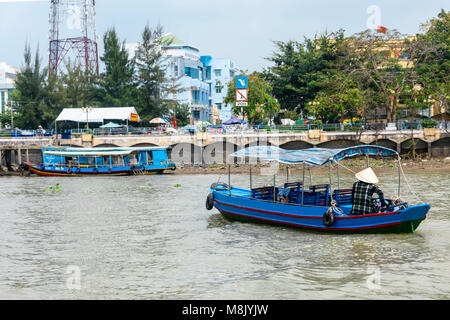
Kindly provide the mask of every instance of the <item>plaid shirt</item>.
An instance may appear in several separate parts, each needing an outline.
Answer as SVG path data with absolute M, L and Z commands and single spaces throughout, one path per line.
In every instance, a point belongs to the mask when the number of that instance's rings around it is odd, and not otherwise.
M 372 196 L 375 192 L 379 196 L 383 209 L 385 206 L 384 197 L 383 193 L 379 187 L 374 184 L 370 184 L 358 181 L 353 184 L 352 195 L 353 203 L 352 210 L 351 214 L 356 215 L 362 215 L 374 213 L 378 211 L 372 200 Z

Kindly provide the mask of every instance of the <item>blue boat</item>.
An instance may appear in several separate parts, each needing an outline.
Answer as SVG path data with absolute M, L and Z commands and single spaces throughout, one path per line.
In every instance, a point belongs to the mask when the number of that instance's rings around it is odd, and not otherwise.
M 37 164 L 25 162 L 24 168 L 40 176 L 94 176 L 103 175 L 107 176 L 130 175 L 144 175 L 161 173 L 165 170 L 176 170 L 176 165 L 168 160 L 167 147 L 146 147 L 140 148 L 136 147 L 124 148 L 84 148 L 62 147 L 54 147 L 50 146 L 42 149 L 43 155 L 43 164 Z
M 286 150 L 271 146 L 264 146 L 251 147 L 235 152 L 232 156 L 246 159 L 256 159 L 266 161 L 273 161 L 290 165 L 303 165 L 302 181 L 286 182 L 283 187 L 283 191 L 290 188 L 288 198 L 281 202 L 278 194 L 280 189 L 275 184 L 275 174 L 273 185 L 253 188 L 251 170 L 250 171 L 250 189 L 231 186 L 230 165 L 228 175 L 228 183 L 214 183 L 211 187 L 211 191 L 206 200 L 206 206 L 209 211 L 215 207 L 224 217 L 229 219 L 250 222 L 266 223 L 291 227 L 307 230 L 334 233 L 414 233 L 416 229 L 425 218 L 430 208 L 429 204 L 410 205 L 400 198 L 400 179 L 402 170 L 399 154 L 395 151 L 384 147 L 369 145 L 364 145 L 342 149 L 326 149 L 318 148 L 299 150 Z M 399 170 L 398 198 L 391 200 L 386 200 L 387 209 L 383 212 L 379 211 L 363 215 L 352 215 L 352 189 L 341 189 L 339 181 L 339 166 L 345 167 L 338 161 L 355 155 L 372 156 L 396 156 L 398 160 Z M 330 183 L 326 184 L 305 186 L 305 170 L 307 166 L 321 166 L 330 164 Z M 338 182 L 335 190 L 332 190 L 331 170 L 332 164 L 337 164 L 338 172 Z M 380 200 L 374 198 L 375 203 Z

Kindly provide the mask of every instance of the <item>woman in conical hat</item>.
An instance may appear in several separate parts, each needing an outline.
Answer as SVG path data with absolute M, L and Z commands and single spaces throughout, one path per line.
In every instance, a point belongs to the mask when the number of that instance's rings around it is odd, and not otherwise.
M 385 207 L 384 195 L 380 188 L 376 185 L 379 181 L 375 173 L 371 168 L 367 168 L 355 174 L 355 177 L 359 180 L 354 183 L 352 191 L 352 214 L 357 215 L 362 215 L 374 213 L 377 213 L 379 209 L 382 211 Z M 376 207 L 373 202 L 373 198 L 372 197 L 375 192 L 377 194 L 381 202 L 381 208 Z
M 361 171 L 355 174 L 355 177 L 360 181 L 370 184 L 377 184 L 379 181 L 376 175 L 372 169 L 373 168 L 368 168 L 366 169 Z

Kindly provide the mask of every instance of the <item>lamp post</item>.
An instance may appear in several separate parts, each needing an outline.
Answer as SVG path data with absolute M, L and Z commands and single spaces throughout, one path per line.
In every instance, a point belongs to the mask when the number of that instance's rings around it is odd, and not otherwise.
M 85 106 L 87 107 L 82 107 L 82 109 L 85 113 L 86 111 L 87 127 L 87 133 L 89 133 L 89 123 L 88 116 L 89 112 L 91 112 L 93 108 L 90 106 Z

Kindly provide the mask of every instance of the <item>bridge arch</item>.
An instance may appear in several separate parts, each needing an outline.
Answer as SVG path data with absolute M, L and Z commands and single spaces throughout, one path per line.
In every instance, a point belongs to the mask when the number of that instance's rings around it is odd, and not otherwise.
M 149 143 L 139 143 L 131 146 L 132 147 L 158 147 L 158 145 L 157 144 Z
M 288 150 L 295 150 L 312 148 L 313 146 L 314 145 L 305 141 L 298 140 L 294 140 L 280 145 L 280 148 Z
M 265 139 L 257 139 L 259 140 L 251 141 L 251 142 L 246 144 L 244 147 L 245 148 L 256 146 L 272 146 L 273 144 Z
M 387 139 L 378 139 L 380 140 L 376 140 L 369 144 L 374 145 L 376 145 L 391 149 L 395 151 L 397 151 L 397 142 Z
M 435 157 L 444 156 L 449 156 L 450 154 L 450 137 L 445 137 L 431 143 L 431 156 Z
M 414 138 L 415 148 L 415 152 L 416 154 L 420 154 L 427 153 L 428 151 L 428 144 L 427 142 L 423 140 L 418 138 Z M 405 140 L 401 143 L 400 148 L 400 154 L 410 154 L 412 151 L 412 138 Z
M 320 148 L 345 148 L 352 147 L 358 145 L 359 145 L 355 140 L 345 139 L 338 139 L 336 140 L 332 140 L 318 144 L 317 147 Z
M 171 145 L 168 152 L 168 156 L 170 160 L 176 164 L 196 165 L 200 165 L 202 162 L 202 149 L 201 147 L 191 143 L 180 143 Z
M 120 146 L 113 144 L 101 144 L 93 146 L 95 148 L 113 148 L 120 147 Z
M 228 162 L 227 160 L 229 155 L 239 150 L 239 146 L 233 143 L 225 141 L 218 141 L 220 142 L 215 142 L 208 145 L 203 149 L 203 159 L 205 164 L 223 164 Z

